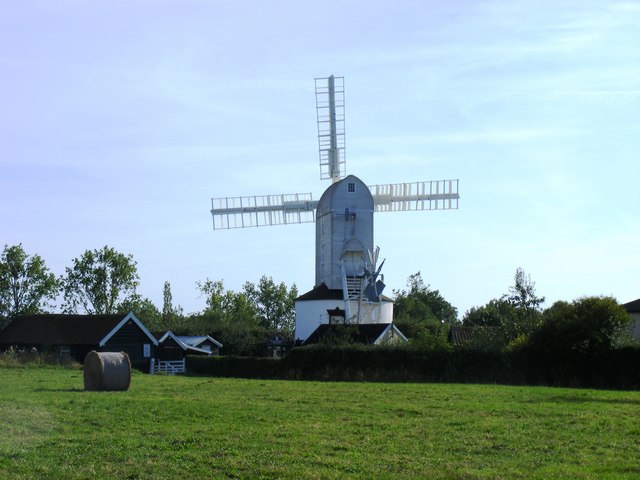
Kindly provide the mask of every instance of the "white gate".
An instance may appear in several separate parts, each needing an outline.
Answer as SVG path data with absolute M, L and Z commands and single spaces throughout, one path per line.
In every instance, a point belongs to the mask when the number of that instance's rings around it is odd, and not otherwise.
M 186 364 L 185 359 L 178 361 L 161 361 L 151 358 L 151 364 L 150 373 L 154 374 L 157 373 L 163 373 L 173 375 L 186 373 Z

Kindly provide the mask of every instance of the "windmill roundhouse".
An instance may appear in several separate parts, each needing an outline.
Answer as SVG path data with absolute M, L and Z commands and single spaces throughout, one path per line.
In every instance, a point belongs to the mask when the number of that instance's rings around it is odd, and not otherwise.
M 311 199 L 311 194 L 293 194 L 214 198 L 211 209 L 214 229 L 240 228 L 311 222 L 316 222 L 316 242 L 315 287 L 296 299 L 296 340 L 303 342 L 321 325 L 334 323 L 365 324 L 393 324 L 393 300 L 382 295 L 384 284 L 380 272 L 382 265 L 377 265 L 379 249 L 374 247 L 374 212 L 391 211 L 458 209 L 458 180 L 443 180 L 368 186 L 354 175 L 345 176 L 345 150 L 344 77 L 316 78 L 316 101 L 321 179 L 331 179 L 332 183 L 325 191 L 318 202 Z

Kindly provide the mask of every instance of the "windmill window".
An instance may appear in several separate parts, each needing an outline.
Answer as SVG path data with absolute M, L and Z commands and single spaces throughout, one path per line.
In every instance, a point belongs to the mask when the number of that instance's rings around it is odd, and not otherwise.
M 349 182 L 348 185 L 348 193 L 355 193 L 356 189 L 355 187 L 355 183 L 353 182 Z

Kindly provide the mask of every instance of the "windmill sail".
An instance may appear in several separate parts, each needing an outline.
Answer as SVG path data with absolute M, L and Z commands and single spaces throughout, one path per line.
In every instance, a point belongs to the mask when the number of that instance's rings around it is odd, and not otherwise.
M 394 211 L 427 210 L 438 210 L 457 209 L 459 197 L 458 190 L 459 180 L 442 180 L 369 186 L 374 202 L 375 212 Z
M 334 184 L 345 176 L 346 163 L 345 148 L 345 122 L 344 77 L 337 77 L 331 76 L 327 78 L 316 78 L 315 82 L 319 154 L 321 179 L 331 179 Z
M 308 223 L 315 222 L 315 211 L 318 201 L 313 200 L 310 193 L 249 196 L 212 198 L 213 230 Z M 368 186 L 374 201 L 375 212 L 423 210 L 440 210 L 457 209 L 459 199 L 458 188 L 459 180 L 449 180 L 427 181 Z
M 315 209 L 318 201 L 313 201 L 310 193 L 291 194 L 231 197 L 212 198 L 212 204 L 211 213 L 213 217 L 213 230 L 266 226 L 315 222 Z

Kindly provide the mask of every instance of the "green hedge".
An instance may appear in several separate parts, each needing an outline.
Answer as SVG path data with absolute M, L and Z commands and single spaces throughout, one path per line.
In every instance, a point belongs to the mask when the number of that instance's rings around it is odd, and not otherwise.
M 286 365 L 277 359 L 269 358 L 234 356 L 187 356 L 187 370 L 190 374 L 226 377 L 273 379 L 286 378 L 286 373 L 282 368 Z
M 512 364 L 512 370 L 519 372 L 523 377 L 524 383 L 538 385 L 624 389 L 640 389 L 640 347 L 626 347 L 620 349 L 585 352 L 578 351 L 562 352 L 552 352 L 545 354 L 527 352 L 527 350 L 509 353 Z
M 358 346 L 333 346 L 316 345 L 307 347 L 295 348 L 283 359 L 223 356 L 217 357 L 187 357 L 187 370 L 190 374 L 226 377 L 303 380 L 340 381 L 429 382 L 482 383 L 520 384 L 623 389 L 640 389 L 640 348 L 628 348 L 590 353 L 573 352 L 560 355 L 540 355 L 525 351 L 505 352 L 464 349 L 442 349 L 430 350 L 406 348 Z

